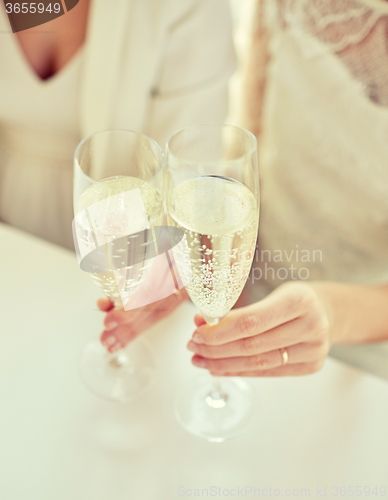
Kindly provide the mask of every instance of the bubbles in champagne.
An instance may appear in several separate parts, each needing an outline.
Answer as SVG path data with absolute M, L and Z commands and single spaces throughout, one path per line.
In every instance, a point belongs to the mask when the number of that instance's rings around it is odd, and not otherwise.
M 104 240 L 106 253 L 110 261 L 120 259 L 120 268 L 110 272 L 90 274 L 94 281 L 112 300 L 125 302 L 136 290 L 147 276 L 153 261 L 147 258 L 153 250 L 154 241 L 146 241 L 137 247 L 129 244 L 129 239 L 119 237 L 141 232 L 148 227 L 161 226 L 163 217 L 163 200 L 158 191 L 147 182 L 137 178 L 119 176 L 102 180 L 90 186 L 81 196 L 77 205 L 77 214 L 85 210 L 88 215 L 83 233 L 83 243 L 85 247 L 95 248 L 97 239 L 97 247 Z M 131 194 L 138 190 L 138 197 L 128 198 L 127 193 Z M 133 255 L 134 248 L 142 255 Z
M 183 280 L 190 281 L 186 288 L 191 298 L 202 314 L 214 318 L 222 317 L 232 308 L 241 293 L 249 273 L 255 249 L 258 226 L 258 209 L 256 201 L 250 190 L 242 184 L 231 179 L 211 176 L 191 179 L 176 185 L 168 204 L 169 225 L 174 225 L 184 230 L 191 259 L 183 259 L 179 248 L 173 248 L 174 257 Z

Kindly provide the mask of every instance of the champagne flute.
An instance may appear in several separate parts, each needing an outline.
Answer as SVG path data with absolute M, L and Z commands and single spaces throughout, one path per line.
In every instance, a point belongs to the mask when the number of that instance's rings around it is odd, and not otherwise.
M 157 143 L 144 135 L 125 130 L 108 130 L 95 133 L 82 141 L 76 149 L 74 159 L 74 210 L 73 233 L 76 250 L 81 269 L 90 273 L 93 280 L 113 302 L 116 307 L 126 307 L 127 301 L 147 278 L 157 249 L 155 230 L 160 229 L 163 221 L 164 206 L 163 193 L 163 154 Z M 82 354 L 80 364 L 81 377 L 92 392 L 108 400 L 123 402 L 132 399 L 149 386 L 154 377 L 155 365 L 152 349 L 143 339 L 135 339 L 125 348 L 121 348 L 111 353 L 97 340 L 88 344 Z
M 180 245 L 172 248 L 177 267 L 190 298 L 200 311 L 207 323 L 214 326 L 231 310 L 241 293 L 251 268 L 256 245 L 259 217 L 259 187 L 257 141 L 253 134 L 243 129 L 228 125 L 195 125 L 179 131 L 169 139 L 166 152 L 166 201 L 169 226 L 181 228 L 185 236 L 185 249 Z M 194 380 L 179 393 L 175 402 L 175 413 L 179 422 L 188 432 L 215 442 L 221 442 L 242 433 L 252 414 L 254 397 L 249 385 L 240 378 L 219 378 L 206 375 Z

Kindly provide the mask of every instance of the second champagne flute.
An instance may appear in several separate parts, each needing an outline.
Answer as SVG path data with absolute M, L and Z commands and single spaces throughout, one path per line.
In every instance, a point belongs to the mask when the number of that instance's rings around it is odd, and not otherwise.
M 250 270 L 256 246 L 259 216 L 259 181 L 256 137 L 245 129 L 227 125 L 200 125 L 189 127 L 173 135 L 168 142 L 166 154 L 166 197 L 169 226 L 179 227 L 185 234 L 185 247 L 178 245 L 173 248 L 174 257 L 183 282 L 190 297 L 208 324 L 213 325 L 219 322 L 232 308 L 241 294 Z M 237 435 L 243 431 L 252 414 L 253 406 L 253 395 L 248 384 L 239 378 L 227 378 L 221 379 L 204 375 L 195 380 L 178 394 L 175 405 L 175 412 L 178 420 L 185 429 L 191 433 L 215 442 L 220 442 Z
M 118 307 L 127 306 L 128 300 L 151 275 L 150 271 L 153 259 L 157 253 L 157 239 L 154 232 L 161 229 L 164 209 L 163 192 L 163 155 L 159 146 L 147 136 L 125 130 L 108 130 L 95 133 L 82 141 L 76 150 L 74 160 L 74 202 L 75 218 L 73 222 L 73 230 L 76 249 L 81 268 L 89 273 L 95 282 L 113 302 Z M 108 400 L 122 402 L 132 399 L 150 384 L 154 377 L 154 355 L 144 339 L 135 339 L 125 348 L 115 345 L 110 346 L 116 352 L 110 352 L 97 340 L 88 344 L 83 352 L 80 367 L 81 375 L 86 384 L 94 393 Z

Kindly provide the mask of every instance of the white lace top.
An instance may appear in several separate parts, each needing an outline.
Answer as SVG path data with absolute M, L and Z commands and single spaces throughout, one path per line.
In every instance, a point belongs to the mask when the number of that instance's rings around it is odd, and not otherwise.
M 269 47 L 270 61 L 267 68 L 262 130 L 260 142 L 262 191 L 262 210 L 260 228 L 260 248 L 253 265 L 254 292 L 258 298 L 288 279 L 325 279 L 348 282 L 371 283 L 388 281 L 388 14 L 352 0 L 280 0 L 276 2 L 267 1 L 266 16 L 271 30 Z
M 265 78 L 260 144 L 262 207 L 259 235 L 259 250 L 254 261 L 251 280 L 247 286 L 252 301 L 257 300 L 288 279 L 328 280 L 359 283 L 388 282 L 388 2 L 381 0 L 362 1 L 346 0 L 267 0 L 264 9 L 269 39 L 269 61 Z M 386 373 L 388 378 L 388 364 L 385 357 Z

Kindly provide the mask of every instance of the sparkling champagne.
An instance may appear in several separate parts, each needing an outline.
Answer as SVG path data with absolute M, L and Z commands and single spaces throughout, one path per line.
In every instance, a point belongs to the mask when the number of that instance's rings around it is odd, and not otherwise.
M 168 198 L 168 220 L 170 226 L 177 226 L 183 230 L 186 238 L 186 251 L 182 251 L 182 245 L 177 245 L 173 250 L 177 266 L 191 299 L 208 321 L 225 316 L 234 305 L 241 293 L 249 274 L 255 250 L 258 229 L 259 209 L 252 193 L 246 186 L 232 179 L 215 176 L 205 176 L 190 179 L 177 185 Z
M 97 248 L 94 253 L 98 252 L 108 264 L 103 272 L 99 272 L 97 259 L 96 272 L 91 275 L 96 284 L 103 289 L 104 293 L 116 303 L 124 303 L 132 295 L 147 276 L 152 263 L 151 257 L 155 255 L 156 240 L 153 226 L 161 226 L 163 218 L 163 198 L 156 189 L 147 182 L 138 178 L 119 176 L 101 180 L 90 186 L 82 195 L 77 204 L 76 210 L 77 214 L 85 214 L 84 218 L 79 218 L 79 225 L 85 225 L 81 241 L 91 248 Z

